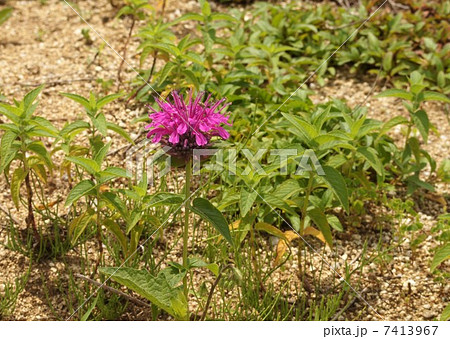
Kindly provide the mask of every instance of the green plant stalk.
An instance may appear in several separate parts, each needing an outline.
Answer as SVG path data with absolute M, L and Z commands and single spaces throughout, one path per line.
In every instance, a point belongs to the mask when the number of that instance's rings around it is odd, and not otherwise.
M 302 215 L 302 219 L 301 219 L 299 232 L 300 236 L 303 236 L 304 232 L 305 222 L 307 211 L 307 210 L 309 203 L 309 197 L 311 193 L 312 189 L 313 181 L 313 174 L 314 173 L 310 172 L 309 178 L 306 190 L 305 197 L 301 213 Z M 299 277 L 302 278 L 303 274 L 302 270 L 301 255 L 302 248 L 303 242 L 299 240 L 298 251 L 298 261 L 299 273 Z
M 103 257 L 103 245 L 102 236 L 101 219 L 99 201 L 100 203 L 100 194 L 97 194 L 97 209 L 96 224 L 97 230 L 96 234 L 97 242 L 99 250 L 98 258 L 91 276 L 92 278 L 97 272 L 98 268 L 100 265 L 102 261 Z
M 251 256 L 254 268 L 258 281 L 260 288 L 263 289 L 263 285 L 261 277 L 261 271 L 259 267 L 257 258 L 256 249 L 255 250 L 256 243 L 254 233 L 254 229 L 253 225 L 251 225 L 250 230 Z
M 30 168 L 29 168 L 26 156 L 26 147 L 25 143 L 24 138 L 21 137 L 22 148 L 23 158 L 24 156 L 23 162 L 24 170 L 25 174 L 26 172 L 25 181 L 27 196 L 27 202 L 28 214 L 26 218 L 26 223 L 28 227 L 32 226 L 36 239 L 39 239 L 39 234 L 36 223 L 33 210 L 32 201 L 33 193 L 30 180 Z
M 183 244 L 183 266 L 186 270 L 186 274 L 183 280 L 184 293 L 187 301 L 188 299 L 188 279 L 187 275 L 188 267 L 188 246 L 189 224 L 189 216 L 190 182 L 192 174 L 192 161 L 193 160 L 189 159 L 186 165 L 185 172 L 185 216 L 184 221 Z

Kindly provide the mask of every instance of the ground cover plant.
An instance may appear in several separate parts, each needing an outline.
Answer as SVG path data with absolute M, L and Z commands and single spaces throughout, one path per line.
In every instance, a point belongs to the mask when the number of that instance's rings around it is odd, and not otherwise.
M 343 6 L 332 1 L 240 2 L 210 2 L 202 0 L 177 13 L 170 1 L 104 1 L 110 10 L 95 22 L 101 27 L 121 31 L 122 39 L 114 44 L 91 24 L 100 8 L 93 2 L 45 2 L 32 8 L 44 11 L 53 7 L 73 17 L 80 29 L 75 34 L 80 51 L 92 55 L 82 63 L 81 70 L 97 76 L 69 81 L 55 80 L 22 85 L 21 91 L 11 91 L 6 84 L 0 84 L 0 166 L 3 188 L 0 259 L 7 267 L 7 255 L 23 257 L 21 274 L 0 275 L 0 319 L 32 319 L 21 307 L 21 295 L 37 295 L 47 311 L 36 316 L 62 320 L 372 320 L 449 319 L 448 280 L 448 203 L 449 161 L 443 153 L 448 145 L 450 89 L 449 1 L 361 1 Z M 328 94 L 328 86 L 346 73 L 345 81 L 370 81 L 364 94 L 347 85 L 345 96 Z M 12 2 L 0 10 L 0 29 L 13 24 L 23 10 Z M 420 290 L 411 274 L 418 271 L 435 298 L 417 306 Z M 388 288 L 382 279 L 399 281 L 391 288 L 392 304 L 404 308 L 391 313 L 380 304 Z M 32 43 L 45 45 L 47 32 L 39 31 Z M 17 48 L 11 40 L 0 41 L 0 48 Z M 372 112 L 389 101 L 383 116 Z M 445 148 L 441 151 L 432 148 L 433 142 Z M 356 105 L 349 97 L 363 97 Z M 88 87 L 73 86 L 86 81 Z M 46 103 L 51 98 L 60 106 Z

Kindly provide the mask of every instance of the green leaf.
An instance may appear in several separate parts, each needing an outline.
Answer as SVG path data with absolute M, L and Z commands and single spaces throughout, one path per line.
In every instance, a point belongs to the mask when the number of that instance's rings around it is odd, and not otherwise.
M 258 222 L 255 226 L 255 230 L 259 231 L 263 231 L 271 235 L 284 240 L 288 241 L 285 235 L 281 230 L 270 224 L 263 222 Z
M 96 105 L 97 107 L 97 109 L 99 109 L 109 103 L 125 95 L 123 94 L 125 93 L 119 93 L 115 94 L 111 94 L 104 97 L 98 100 Z
M 395 97 L 400 98 L 406 100 L 412 101 L 413 99 L 413 94 L 401 89 L 389 89 L 375 96 L 376 97 Z
M 450 302 L 445 308 L 442 313 L 440 317 L 440 321 L 448 321 L 450 318 Z
M 199 0 L 200 5 L 201 7 L 201 11 L 203 15 L 203 16 L 207 16 L 211 15 L 211 8 L 209 2 L 206 0 Z
M 107 154 L 111 145 L 111 141 L 104 145 L 104 146 L 97 151 L 94 157 L 94 161 L 100 166 L 102 165 L 103 161 Z
M 402 116 L 397 116 L 389 120 L 382 125 L 378 137 L 377 135 L 377 139 L 378 139 L 389 131 L 394 127 L 397 125 L 402 124 L 407 124 L 409 120 Z
M 169 63 L 166 63 L 161 71 L 158 75 L 158 83 L 161 84 L 163 83 L 172 71 L 174 69 L 178 66 L 177 65 L 171 62 L 167 62 Z
M 65 205 L 66 207 L 70 205 L 79 199 L 83 196 L 88 194 L 95 188 L 95 184 L 90 180 L 84 180 L 80 182 L 69 192 Z
M 245 217 L 250 210 L 254 203 L 257 197 L 257 192 L 255 191 L 249 192 L 245 189 L 241 187 L 240 204 L 240 212 L 242 217 Z
M 70 134 L 75 132 L 78 133 L 82 132 L 82 131 L 90 128 L 90 124 L 88 122 L 79 120 L 74 122 L 73 122 L 64 126 L 60 133 L 61 136 L 66 136 Z
M 337 198 L 341 203 L 347 213 L 349 212 L 348 190 L 344 179 L 340 173 L 332 167 L 326 166 L 321 166 L 325 174 L 324 176 L 321 176 L 332 190 Z
M 75 245 L 78 239 L 92 220 L 96 218 L 96 215 L 94 210 L 90 209 L 87 209 L 83 214 L 76 218 L 72 220 L 71 224 L 70 222 L 68 233 L 71 240 L 70 240 L 72 245 Z
M 21 124 L 20 123 L 20 115 L 22 112 L 21 110 L 17 109 L 18 108 L 4 103 L 0 103 L 0 113 L 4 115 L 10 120 L 17 125 Z
M 331 231 L 326 215 L 318 208 L 314 208 L 312 209 L 307 211 L 307 214 L 318 227 L 319 229 L 322 233 L 326 241 L 329 245 L 331 247 L 333 247 L 333 241 Z
M 65 159 L 75 164 L 80 166 L 85 169 L 88 173 L 95 175 L 96 174 L 100 171 L 100 167 L 98 163 L 95 161 L 91 159 L 77 156 L 69 156 Z
M 14 203 L 17 209 L 19 208 L 20 196 L 20 189 L 21 185 L 25 178 L 27 174 L 23 169 L 23 168 L 19 167 L 14 170 L 12 177 L 10 186 L 11 190 L 11 196 Z
M 207 200 L 202 198 L 196 198 L 193 202 L 191 207 L 192 211 L 211 223 L 222 236 L 233 246 L 233 241 L 230 233 L 228 224 L 222 213 Z
M 450 259 L 450 243 L 447 243 L 442 247 L 437 250 L 433 258 L 430 270 L 433 271 L 444 261 Z
M 184 200 L 182 195 L 170 193 L 162 192 L 149 196 L 148 196 L 144 199 L 145 205 L 146 203 L 146 208 L 161 206 L 170 205 L 177 205 L 183 203 Z
M 125 255 L 128 254 L 128 243 L 127 238 L 123 232 L 122 231 L 119 225 L 113 220 L 109 219 L 105 219 L 104 218 L 103 223 L 108 230 L 115 235 L 119 242 Z
M 450 101 L 449 97 L 441 93 L 429 91 L 426 91 L 423 93 L 424 101 L 439 101 L 447 103 L 450 103 Z
M 32 106 L 31 105 L 37 97 L 42 90 L 44 86 L 45 85 L 42 85 L 34 89 L 28 93 L 26 95 L 24 98 L 24 105 L 25 111 L 28 107 Z
M 47 166 L 49 168 L 53 167 L 53 164 L 50 156 L 47 150 L 43 144 L 42 142 L 34 142 L 30 144 L 27 147 L 28 150 L 31 151 L 40 157 L 44 162 Z
M 93 300 L 87 311 L 80 317 L 80 321 L 87 321 L 95 308 L 97 304 L 98 300 L 100 296 L 100 294 L 97 294 L 97 295 Z
M 62 95 L 73 100 L 74 101 L 82 105 L 86 110 L 90 110 L 91 108 L 90 101 L 85 98 L 79 95 L 70 93 L 59 93 Z
M 1 140 L 0 151 L 1 163 L 0 168 L 0 172 L 4 172 L 3 171 L 9 164 L 14 158 L 16 153 L 12 147 L 13 143 L 17 137 L 17 134 L 13 131 L 9 130 L 4 133 L 4 134 Z
M 106 119 L 103 113 L 99 113 L 97 116 L 92 118 L 92 121 L 94 125 L 100 133 L 104 136 L 108 135 L 107 134 L 107 124 Z
M 286 180 L 278 186 L 277 185 L 275 192 L 272 194 L 274 195 L 281 199 L 287 199 L 295 194 L 299 192 L 303 189 L 300 185 L 298 181 L 294 179 L 289 179 L 287 180 Z
M 384 57 L 382 65 L 384 70 L 389 73 L 389 72 L 392 68 L 393 53 L 391 52 L 387 52 Z
M 2 25 L 5 21 L 11 17 L 13 10 L 13 8 L 11 7 L 7 7 L 1 10 L 0 11 L 0 25 Z
M 156 277 L 153 276 L 145 270 L 139 270 L 132 268 L 127 268 L 105 267 L 99 269 L 100 272 L 108 276 L 113 280 L 129 288 L 148 300 L 155 305 L 173 316 L 179 320 L 186 320 L 188 316 L 187 301 L 184 296 L 183 291 L 181 287 L 173 287 L 168 280 L 167 275 L 161 273 Z
M 377 173 L 378 175 L 383 176 L 384 176 L 384 169 L 376 150 L 374 148 L 368 147 L 360 147 L 357 149 L 357 153 L 361 154 L 369 163 Z
M 224 13 L 212 13 L 211 16 L 211 20 L 225 20 L 225 21 L 238 23 L 239 21 L 239 20 L 232 16 L 228 14 Z
M 420 110 L 416 112 L 411 114 L 415 125 L 419 131 L 425 143 L 427 143 L 430 125 L 429 119 L 427 114 L 424 110 Z
M 33 120 L 29 121 L 33 124 L 35 124 L 49 133 L 51 136 L 56 137 L 59 135 L 59 132 L 57 128 L 55 128 L 51 122 L 44 118 L 42 117 L 36 116 L 31 119 Z
M 114 193 L 110 192 L 106 192 L 102 193 L 101 198 L 112 205 L 120 214 L 125 220 L 129 220 L 129 215 L 127 207 L 123 201 Z
M 309 123 L 299 118 L 286 113 L 282 113 L 282 114 L 296 129 L 298 133 L 304 137 L 306 142 L 308 142 L 312 139 L 319 135 L 315 127 Z
M 194 268 L 203 268 L 203 267 L 208 269 L 217 277 L 219 274 L 219 266 L 215 263 L 211 263 L 209 264 L 199 258 L 188 258 L 188 265 L 189 269 Z
M 182 16 L 174 20 L 175 23 L 178 23 L 184 21 L 191 20 L 196 21 L 200 21 L 200 22 L 204 21 L 204 19 L 202 15 L 195 13 L 187 13 Z
M 338 218 L 334 215 L 330 215 L 328 216 L 327 217 L 328 223 L 329 223 L 331 227 L 340 232 L 343 232 L 344 230 L 342 225 Z
M 106 125 L 107 129 L 112 131 L 118 134 L 124 138 L 131 143 L 134 144 L 134 142 L 131 138 L 126 131 L 119 126 L 113 123 L 107 122 L 106 121 Z
M 112 179 L 120 177 L 127 178 L 131 178 L 131 174 L 124 169 L 117 167 L 109 167 L 104 170 L 99 172 L 100 177 L 102 182 L 108 181 Z

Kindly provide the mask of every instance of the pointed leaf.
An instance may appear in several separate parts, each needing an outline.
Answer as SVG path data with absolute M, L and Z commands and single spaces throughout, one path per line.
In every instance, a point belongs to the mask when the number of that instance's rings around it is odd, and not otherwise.
M 108 276 L 113 280 L 129 288 L 137 293 L 176 318 L 180 320 L 185 320 L 188 314 L 187 309 L 187 302 L 185 298 L 181 287 L 172 287 L 165 274 L 160 274 L 156 277 L 153 276 L 145 270 L 140 270 L 129 268 L 103 267 L 105 268 L 100 268 L 100 272 Z
M 210 222 L 223 237 L 233 246 L 233 241 L 230 232 L 228 224 L 222 213 L 207 200 L 202 198 L 196 198 L 193 202 L 191 207 L 192 211 L 200 216 Z
M 83 180 L 74 187 L 73 188 L 69 193 L 66 201 L 65 204 L 66 207 L 70 205 L 79 199 L 83 196 L 88 194 L 95 188 L 95 184 L 90 180 Z
M 337 199 L 339 200 L 346 211 L 349 212 L 349 208 L 348 193 L 347 187 L 344 179 L 338 171 L 331 167 L 327 166 L 322 166 L 325 175 L 321 176 L 327 183 L 329 187 L 333 190 Z

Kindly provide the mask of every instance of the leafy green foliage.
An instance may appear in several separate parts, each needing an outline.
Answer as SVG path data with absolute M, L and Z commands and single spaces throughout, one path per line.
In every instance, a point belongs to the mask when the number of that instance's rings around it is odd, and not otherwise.
M 1 25 L 12 16 L 13 10 L 13 8 L 11 7 L 7 7 L 0 10 L 0 25 Z
M 100 269 L 102 273 L 109 275 L 112 279 L 133 290 L 173 316 L 178 320 L 186 320 L 188 315 L 187 306 L 187 301 L 179 285 L 184 274 L 179 274 L 173 267 L 163 270 L 155 277 L 143 270 L 139 270 L 130 268 L 121 268 L 109 267 Z

